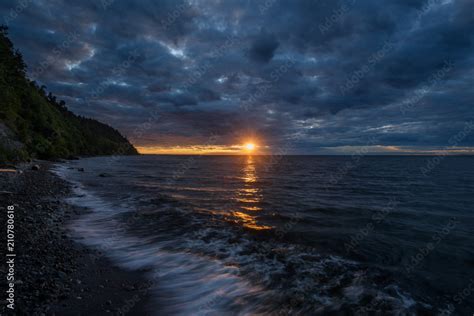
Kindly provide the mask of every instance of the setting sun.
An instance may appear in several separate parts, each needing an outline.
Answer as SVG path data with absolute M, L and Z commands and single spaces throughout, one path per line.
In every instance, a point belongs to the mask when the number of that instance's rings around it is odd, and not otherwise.
M 249 151 L 253 151 L 255 148 L 255 144 L 251 143 L 247 143 L 246 145 L 245 143 L 245 148 Z

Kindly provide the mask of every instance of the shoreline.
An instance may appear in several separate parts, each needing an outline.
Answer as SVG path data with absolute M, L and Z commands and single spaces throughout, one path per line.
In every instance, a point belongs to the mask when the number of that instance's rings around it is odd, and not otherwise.
M 145 271 L 130 271 L 117 267 L 99 251 L 90 248 L 69 237 L 68 226 L 71 220 L 90 210 L 73 206 L 65 202 L 65 198 L 71 195 L 71 185 L 51 172 L 52 162 L 34 162 L 36 163 L 19 165 L 16 172 L 0 172 L 0 191 L 2 215 L 6 218 L 6 205 L 15 205 L 15 310 L 8 309 L 3 303 L 0 310 L 0 314 L 48 314 L 52 315 L 77 314 L 89 314 L 93 315 L 106 313 L 121 314 L 137 314 L 146 315 L 150 314 L 145 308 L 150 298 Z M 1 267 L 1 274 L 6 275 L 7 269 L 5 259 Z M 1 292 L 5 293 L 7 285 L 2 281 Z M 38 165 L 40 170 L 32 170 L 32 165 Z M 0 301 L 4 302 L 7 297 L 3 294 Z M 1 234 L 2 245 L 6 234 Z

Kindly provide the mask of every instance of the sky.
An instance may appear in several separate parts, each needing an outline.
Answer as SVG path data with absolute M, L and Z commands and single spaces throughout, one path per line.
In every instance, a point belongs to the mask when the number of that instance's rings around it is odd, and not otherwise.
M 78 114 L 100 120 L 118 129 L 143 153 L 239 153 L 246 142 L 256 143 L 258 153 L 289 154 L 381 154 L 474 153 L 474 0 L 286 0 L 201 0 L 135 0 L 64 1 L 60 0 L 2 0 L 0 4 L 0 23 L 8 26 L 11 39 L 23 55 L 28 67 L 28 75 L 67 103 L 68 108 Z

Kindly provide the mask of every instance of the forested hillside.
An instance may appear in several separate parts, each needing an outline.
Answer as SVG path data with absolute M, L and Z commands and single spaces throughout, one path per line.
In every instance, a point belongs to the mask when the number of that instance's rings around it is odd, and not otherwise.
M 47 94 L 44 89 L 26 77 L 26 66 L 20 53 L 14 50 L 13 43 L 8 39 L 7 28 L 0 26 L 0 161 L 17 161 L 29 158 L 51 159 L 56 158 L 66 158 L 72 155 L 88 156 L 101 155 L 124 155 L 137 154 L 136 149 L 118 131 L 107 125 L 94 120 L 75 115 L 67 109 L 64 101 L 58 101 L 51 93 Z

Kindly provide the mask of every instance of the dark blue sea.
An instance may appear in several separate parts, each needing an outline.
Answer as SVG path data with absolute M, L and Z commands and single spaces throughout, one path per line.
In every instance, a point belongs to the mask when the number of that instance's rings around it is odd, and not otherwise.
M 70 224 L 72 237 L 99 250 L 121 267 L 146 271 L 151 287 L 150 312 L 160 315 L 370 315 L 385 314 L 408 315 L 473 315 L 474 308 L 474 157 L 462 156 L 217 156 L 136 156 L 88 158 L 56 165 L 55 172 L 73 184 L 74 193 L 69 202 L 89 209 Z

